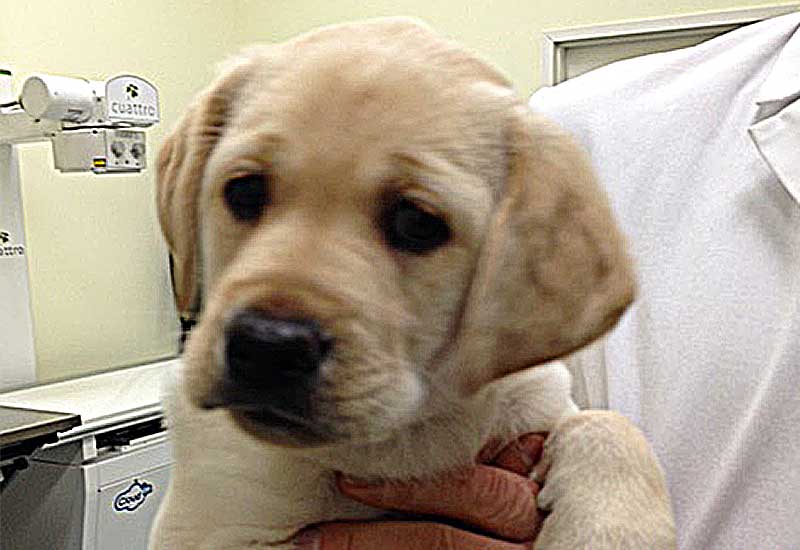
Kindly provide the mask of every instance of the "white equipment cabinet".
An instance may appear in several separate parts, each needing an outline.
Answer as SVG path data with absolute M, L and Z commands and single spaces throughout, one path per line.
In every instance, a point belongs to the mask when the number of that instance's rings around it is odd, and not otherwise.
M 46 445 L 25 459 L 29 465 L 5 480 L 0 501 L 0 547 L 5 550 L 146 550 L 150 528 L 167 487 L 172 463 L 170 443 L 163 425 L 158 396 L 160 381 L 166 370 L 177 366 L 177 359 L 8 393 L 0 395 L 0 406 L 80 414 L 82 424 L 57 434 L 57 441 Z

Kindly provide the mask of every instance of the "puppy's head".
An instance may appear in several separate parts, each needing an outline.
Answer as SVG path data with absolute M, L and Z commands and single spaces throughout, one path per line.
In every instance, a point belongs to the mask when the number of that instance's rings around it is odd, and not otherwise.
M 632 299 L 634 281 L 621 239 L 584 156 L 560 130 L 530 114 L 501 75 L 462 48 L 412 21 L 393 19 L 326 28 L 280 45 L 252 49 L 239 56 L 197 100 L 165 143 L 159 159 L 158 196 L 160 219 L 173 259 L 176 300 L 182 313 L 200 318 L 186 348 L 187 392 L 197 406 L 226 408 L 241 428 L 275 445 L 306 446 L 380 440 L 502 376 L 573 351 L 609 329 Z

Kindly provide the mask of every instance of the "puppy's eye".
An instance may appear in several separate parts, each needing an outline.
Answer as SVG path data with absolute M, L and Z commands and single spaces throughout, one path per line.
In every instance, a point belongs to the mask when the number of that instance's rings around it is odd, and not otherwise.
M 269 202 L 268 182 L 264 175 L 258 174 L 249 174 L 229 180 L 224 186 L 224 198 L 226 206 L 237 220 L 244 221 L 252 221 L 258 219 Z
M 389 244 L 395 249 L 416 254 L 421 254 L 437 248 L 447 242 L 450 237 L 450 229 L 445 221 L 440 217 L 407 199 L 401 199 L 389 207 L 385 213 L 383 224 L 385 234 Z

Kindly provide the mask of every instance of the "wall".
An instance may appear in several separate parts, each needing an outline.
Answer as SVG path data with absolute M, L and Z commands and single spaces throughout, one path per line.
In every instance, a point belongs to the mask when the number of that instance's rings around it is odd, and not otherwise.
M 523 2 L 516 0 L 478 0 L 439 2 L 423 0 L 241 0 L 242 20 L 242 36 L 248 40 L 266 42 L 283 39 L 318 25 L 376 16 L 409 15 L 421 18 L 445 34 L 467 45 L 502 69 L 516 85 L 519 92 L 527 96 L 538 86 L 540 73 L 540 38 L 543 30 L 603 23 L 622 20 L 648 18 L 726 9 L 773 5 L 751 0 L 570 0 L 554 2 Z
M 42 380 L 72 376 L 93 370 L 138 363 L 176 353 L 177 332 L 165 261 L 166 253 L 156 223 L 153 192 L 154 170 L 148 170 L 140 175 L 95 176 L 90 174 L 62 175 L 53 170 L 52 154 L 47 143 L 20 146 L 22 180 L 31 277 L 38 378 Z M 33 72 L 49 72 L 101 80 L 122 72 L 140 74 L 160 88 L 163 123 L 148 132 L 148 163 L 152 168 L 158 145 L 194 92 L 211 78 L 213 63 L 231 51 L 236 18 L 236 2 L 138 0 L 134 2 L 73 0 L 63 1 L 27 0 L 23 2 L 4 2 L 0 15 L 0 61 L 14 68 L 17 91 L 24 76 Z

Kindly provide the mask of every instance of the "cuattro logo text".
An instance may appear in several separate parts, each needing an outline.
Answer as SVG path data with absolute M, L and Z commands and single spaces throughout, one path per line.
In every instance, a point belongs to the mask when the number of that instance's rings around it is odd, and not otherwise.
M 7 231 L 0 230 L 0 258 L 8 257 L 23 256 L 25 255 L 25 248 L 23 245 L 13 244 L 11 234 Z

